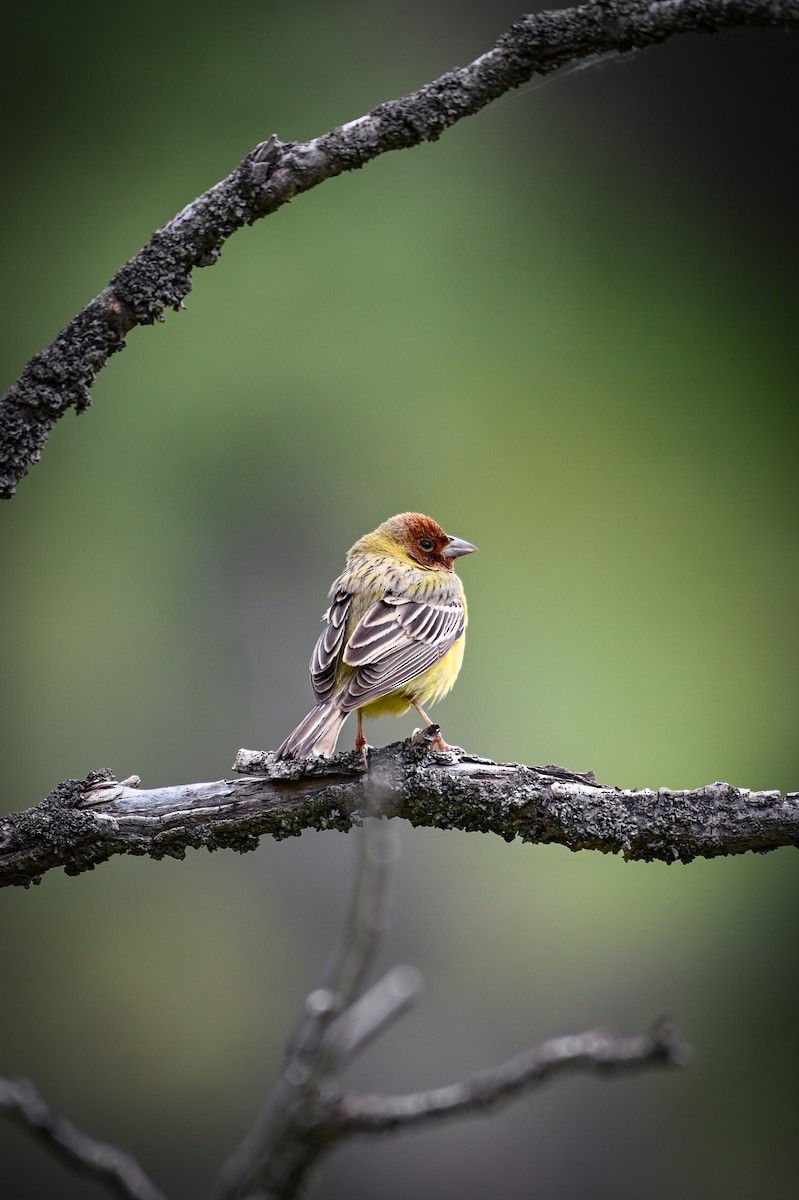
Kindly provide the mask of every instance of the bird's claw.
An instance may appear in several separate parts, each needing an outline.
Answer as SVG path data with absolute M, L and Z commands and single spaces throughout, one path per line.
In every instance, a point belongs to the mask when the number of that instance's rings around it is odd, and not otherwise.
M 447 744 L 441 735 L 440 728 L 437 724 L 432 723 L 425 727 L 414 729 L 411 737 L 411 741 L 418 744 L 426 744 L 431 749 L 446 753 L 449 752 L 455 752 L 460 748 Z
M 368 765 L 369 752 L 373 749 L 367 741 L 365 737 L 357 737 L 355 743 L 355 751 L 359 753 L 362 757 L 365 765 Z

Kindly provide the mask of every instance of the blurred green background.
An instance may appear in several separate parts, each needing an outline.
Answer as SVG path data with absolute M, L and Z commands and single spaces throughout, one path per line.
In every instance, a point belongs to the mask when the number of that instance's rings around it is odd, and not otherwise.
M 752 788 L 799 788 L 796 488 L 796 37 L 760 31 L 690 39 L 525 88 L 449 132 L 438 144 L 391 156 L 321 187 L 231 240 L 216 268 L 198 272 L 186 312 L 139 331 L 100 376 L 89 413 L 64 419 L 1 519 L 4 812 L 32 805 L 60 780 L 106 764 L 151 786 L 224 776 L 238 747 L 275 747 L 310 705 L 306 666 L 329 586 L 354 538 L 397 510 L 422 509 L 481 550 L 461 565 L 472 614 L 464 669 L 454 693 L 436 712 L 448 739 L 498 759 L 561 763 L 623 786 L 696 786 L 719 778 Z M 633 1033 L 668 1012 L 698 1051 L 689 1071 L 612 1081 L 567 1079 L 487 1120 L 348 1147 L 329 1161 L 315 1193 L 319 1198 L 482 1197 L 793 1197 L 796 1177 L 796 860 L 793 852 L 667 867 L 404 827 L 395 916 L 384 962 L 415 961 L 426 977 L 425 1001 L 358 1064 L 353 1086 L 406 1091 L 462 1077 L 545 1037 L 602 1024 Z M 5 384 L 159 227 L 273 131 L 285 140 L 312 137 L 479 55 L 520 12 L 506 3 L 232 3 L 161 6 L 145 1 L 119 15 L 96 3 L 18 6 L 7 15 L 3 79 Z M 311 834 L 246 855 L 192 853 L 184 863 L 119 859 L 75 880 L 52 872 L 37 889 L 1 895 L 0 1073 L 30 1075 L 49 1099 L 98 1136 L 129 1146 L 174 1200 L 199 1196 L 254 1114 L 279 1067 L 284 1036 L 320 971 L 346 901 L 355 845 L 343 834 Z M 0 1122 L 3 1197 L 98 1197 L 106 1193 L 54 1164 L 26 1135 Z M 411 719 L 372 726 L 376 743 L 410 731 Z

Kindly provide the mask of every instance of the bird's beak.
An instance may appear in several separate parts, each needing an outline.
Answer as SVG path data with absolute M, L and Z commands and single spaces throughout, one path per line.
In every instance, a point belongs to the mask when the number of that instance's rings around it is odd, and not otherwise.
M 466 541 L 455 537 L 451 537 L 448 544 L 441 553 L 446 557 L 455 558 L 468 554 L 477 550 L 477 547 Z

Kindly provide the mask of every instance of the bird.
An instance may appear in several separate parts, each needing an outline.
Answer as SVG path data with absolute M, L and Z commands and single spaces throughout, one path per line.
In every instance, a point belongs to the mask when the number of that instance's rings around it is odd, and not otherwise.
M 413 705 L 427 726 L 432 724 L 422 706 L 441 698 L 452 688 L 462 665 L 468 611 L 462 584 L 454 569 L 455 559 L 477 550 L 473 544 L 447 534 L 434 519 L 418 512 L 406 512 L 391 517 L 356 542 L 348 552 L 345 569 L 329 588 L 330 605 L 322 619 L 324 626 L 310 660 L 310 681 L 317 703 L 275 752 L 277 761 L 333 755 L 345 718 L 354 710 L 357 715 L 356 749 L 366 753 L 363 718 L 403 714 Z M 441 749 L 448 749 L 439 732 L 433 742 Z

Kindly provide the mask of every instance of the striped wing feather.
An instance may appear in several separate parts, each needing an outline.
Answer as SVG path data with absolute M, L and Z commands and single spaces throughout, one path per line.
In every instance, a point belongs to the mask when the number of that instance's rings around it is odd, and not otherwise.
M 325 626 L 315 646 L 310 663 L 311 684 L 318 704 L 323 703 L 330 698 L 334 690 L 336 673 L 341 653 L 352 596 L 349 592 L 342 590 L 336 593 L 332 603 L 324 616 Z
M 348 711 L 386 695 L 420 675 L 443 657 L 462 634 L 465 627 L 465 615 L 461 604 L 453 598 L 443 602 L 429 601 L 386 595 L 371 606 L 354 629 L 343 653 L 343 662 L 357 669 L 342 698 L 342 707 Z

